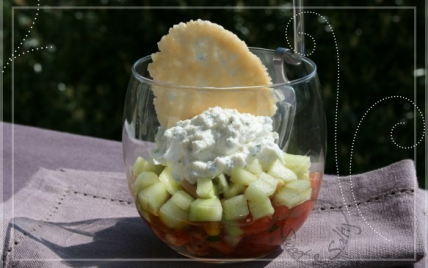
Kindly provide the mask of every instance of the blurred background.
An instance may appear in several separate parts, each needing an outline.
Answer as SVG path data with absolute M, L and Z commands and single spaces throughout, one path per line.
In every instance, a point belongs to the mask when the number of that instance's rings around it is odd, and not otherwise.
M 15 59 L 13 82 L 10 63 L 4 70 L 3 79 L 4 93 L 4 121 L 14 123 L 120 141 L 124 99 L 132 65 L 137 59 L 157 51 L 157 43 L 172 25 L 194 19 L 204 19 L 220 24 L 236 34 L 250 46 L 274 49 L 279 46 L 288 47 L 285 35 L 285 28 L 292 15 L 292 0 L 248 1 L 237 0 L 205 1 L 138 1 L 116 0 L 81 1 L 77 0 L 3 0 L 4 24 L 3 35 L 4 39 L 3 54 L 6 60 L 12 55 L 12 21 L 14 32 L 14 48 L 20 56 Z M 340 87 L 338 121 L 338 154 L 340 175 L 349 175 L 349 162 L 353 137 L 361 118 L 372 105 L 386 97 L 397 95 L 408 98 L 417 104 L 421 112 L 425 114 L 425 68 L 424 29 L 425 9 L 423 1 L 358 1 L 359 8 L 354 1 L 320 1 L 305 2 L 306 10 L 318 13 L 326 18 L 333 27 L 340 53 Z M 425 160 L 424 141 L 415 149 L 401 149 L 391 141 L 390 130 L 399 121 L 407 124 L 395 128 L 392 137 L 399 146 L 413 146 L 422 136 L 424 132 L 422 116 L 413 104 L 403 99 L 391 99 L 380 102 L 368 112 L 359 128 L 353 151 L 352 174 L 373 170 L 403 159 L 416 159 L 419 182 L 424 188 Z M 309 37 L 305 39 L 308 53 L 315 49 L 310 57 L 318 66 L 328 126 L 328 141 L 326 173 L 336 174 L 334 151 L 334 130 L 337 74 L 336 53 L 333 36 L 323 19 L 314 14 L 306 14 L 305 19 L 306 33 L 312 35 L 316 43 Z M 292 42 L 292 21 L 288 29 L 288 39 Z M 18 7 L 35 6 L 56 8 L 31 9 Z M 211 6 L 229 6 L 230 8 L 207 8 Z M 151 4 L 165 8 L 148 8 Z M 14 85 L 14 94 L 12 103 L 12 81 Z M 265 8 L 253 8 L 262 4 Z M 168 8 L 175 5 L 182 8 Z M 416 10 L 407 6 L 417 6 Z M 138 5 L 146 8 L 134 8 Z

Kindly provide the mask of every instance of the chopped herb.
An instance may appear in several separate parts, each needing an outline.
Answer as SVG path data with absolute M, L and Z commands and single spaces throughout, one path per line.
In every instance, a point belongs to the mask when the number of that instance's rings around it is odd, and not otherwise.
M 271 233 L 275 231 L 275 230 L 279 228 L 277 224 L 276 223 L 270 228 L 269 232 Z
M 221 240 L 220 236 L 210 236 L 206 238 L 206 241 L 209 242 L 216 242 Z

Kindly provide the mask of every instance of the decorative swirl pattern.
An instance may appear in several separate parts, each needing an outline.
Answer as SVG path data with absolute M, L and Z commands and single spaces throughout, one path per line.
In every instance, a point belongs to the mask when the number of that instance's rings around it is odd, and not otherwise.
M 46 46 L 44 47 L 39 47 L 33 48 L 29 50 L 28 50 L 16 55 L 13 55 L 13 59 L 11 58 L 7 59 L 10 60 L 5 63 L 7 64 L 2 67 L 5 69 L 6 69 L 9 64 L 15 59 L 21 56 L 22 55 L 28 54 L 28 53 L 40 50 L 47 49 L 51 49 L 54 47 L 52 46 Z M 4 70 L 2 70 L 2 73 L 4 73 Z
M 5 61 L 5 65 L 3 67 L 2 74 L 6 70 L 7 66 L 15 59 L 23 55 L 27 54 L 31 52 L 40 50 L 44 49 L 53 48 L 53 46 L 45 46 L 33 48 L 26 51 L 24 51 L 20 53 L 19 51 L 25 42 L 27 37 L 29 36 L 38 17 L 40 8 L 40 0 L 37 0 L 37 7 L 35 16 L 30 27 L 30 28 L 25 36 L 14 51 L 14 52 L 8 60 L 9 61 Z
M 394 128 L 398 125 L 404 125 L 406 122 L 401 122 L 397 123 L 391 128 L 390 135 L 392 142 L 397 146 L 402 149 L 408 149 L 415 148 L 423 139 L 425 135 L 425 123 L 423 115 L 421 111 L 413 101 L 405 97 L 401 96 L 389 96 L 391 97 L 386 97 L 376 102 L 371 106 L 369 108 L 365 113 L 357 126 L 353 139 L 351 149 L 349 167 L 349 179 L 351 188 L 351 192 L 353 200 L 355 204 L 359 214 L 368 226 L 373 230 L 379 235 L 388 241 L 391 239 L 388 239 L 378 232 L 373 229 L 362 214 L 357 203 L 353 189 L 352 178 L 352 169 L 353 151 L 358 131 L 364 119 L 372 108 L 383 101 L 396 98 L 403 99 L 411 103 L 416 107 L 420 114 L 423 122 L 423 133 L 419 141 L 415 144 L 411 146 L 404 147 L 397 144 L 393 139 L 392 135 Z
M 317 15 L 321 17 L 325 20 L 325 18 L 319 14 L 314 12 L 306 11 L 295 14 L 288 22 L 287 22 L 285 30 L 285 35 L 288 46 L 295 53 L 302 56 L 309 56 L 314 54 L 316 48 L 316 44 L 315 40 L 312 35 L 311 35 L 307 33 L 298 32 L 298 34 L 302 34 L 307 36 L 311 38 L 313 43 L 313 47 L 311 52 L 307 54 L 305 53 L 300 53 L 294 50 L 293 46 L 290 43 L 288 37 L 288 27 L 291 22 L 292 21 L 298 16 L 299 16 L 305 13 L 313 14 Z
M 29 28 L 28 32 L 18 46 L 14 52 L 17 53 L 17 52 L 21 47 L 30 33 L 31 33 L 32 29 L 35 24 L 35 22 L 37 19 L 39 11 L 40 4 L 40 0 L 37 0 L 38 4 L 37 2 L 37 7 L 36 14 L 32 22 L 32 26 L 30 26 L 30 30 Z M 12 57 L 14 56 L 13 54 Z
M 325 22 L 333 37 L 336 51 L 337 69 L 336 97 L 335 118 L 334 142 L 335 154 L 335 158 L 337 177 L 341 194 L 344 204 L 349 216 L 351 217 L 350 211 L 343 193 L 339 171 L 338 151 L 337 138 L 338 105 L 339 103 L 340 67 L 339 51 L 337 42 L 335 34 L 332 27 L 325 17 L 315 12 L 308 11 L 304 11 L 297 14 L 287 22 L 285 33 L 287 41 L 289 47 L 292 48 L 292 47 L 288 39 L 288 27 L 290 23 L 296 16 L 300 16 L 304 13 L 317 15 L 319 17 Z M 359 214 L 364 221 L 367 226 L 373 231 L 381 237 L 390 242 L 390 239 L 386 237 L 379 232 L 375 230 L 365 218 L 359 209 L 358 202 L 356 201 L 353 189 L 351 171 L 352 163 L 353 149 L 355 142 L 356 136 L 359 128 L 362 122 L 368 111 L 369 111 L 377 104 L 384 100 L 394 98 L 401 98 L 406 100 L 412 103 L 417 109 L 423 118 L 422 112 L 420 110 L 412 101 L 404 97 L 400 96 L 394 96 L 385 98 L 377 102 L 372 106 L 369 109 L 363 117 L 360 122 L 355 133 L 353 143 L 352 143 L 349 167 L 350 167 L 350 173 L 349 177 L 353 201 L 357 209 Z M 398 125 L 402 125 L 405 123 L 401 122 L 394 125 L 391 130 L 391 139 L 395 145 L 402 149 L 408 149 L 416 147 L 423 139 L 425 134 L 425 121 L 424 124 L 424 133 L 419 141 L 415 145 L 409 146 L 401 146 L 396 143 L 393 138 L 392 135 L 394 128 Z M 307 56 L 311 55 L 315 52 L 316 44 L 314 38 L 310 35 L 306 33 L 298 33 L 308 36 L 312 39 L 314 46 L 311 52 L 307 54 L 297 53 L 295 54 L 300 54 L 302 56 Z

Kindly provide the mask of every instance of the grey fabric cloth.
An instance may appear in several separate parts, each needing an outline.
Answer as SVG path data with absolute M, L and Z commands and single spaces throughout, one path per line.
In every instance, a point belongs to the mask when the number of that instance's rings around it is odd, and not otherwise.
M 123 172 L 104 172 L 67 169 L 51 169 L 39 168 L 4 204 L 1 256 L 5 267 L 204 267 L 208 265 L 196 262 L 180 256 L 156 238 L 140 218 L 131 200 Z M 427 267 L 423 257 L 426 248 L 427 192 L 417 188 L 413 161 L 405 160 L 384 168 L 367 173 L 348 177 L 325 176 L 319 200 L 306 223 L 297 233 L 283 244 L 282 249 L 260 260 L 222 266 L 258 267 Z M 72 135 L 83 144 L 85 138 Z M 53 136 L 57 135 L 69 138 L 60 133 L 48 132 Z M 113 142 L 98 140 L 101 144 Z M 45 131 L 30 129 L 41 134 Z
M 121 143 L 116 141 L 111 141 L 97 138 L 89 137 L 19 125 L 3 124 L 0 121 L 0 131 L 3 135 L 3 174 L 4 178 L 3 183 L 3 200 L 7 200 L 15 193 L 24 187 L 30 177 L 41 167 L 49 169 L 67 168 L 91 171 L 122 172 L 124 169 Z M 12 178 L 12 159 L 14 172 Z M 117 133 L 119 138 L 121 133 Z

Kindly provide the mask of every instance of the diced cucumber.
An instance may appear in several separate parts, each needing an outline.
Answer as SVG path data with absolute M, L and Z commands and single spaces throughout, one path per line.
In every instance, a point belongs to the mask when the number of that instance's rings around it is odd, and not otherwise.
M 278 185 L 281 181 L 268 174 L 263 172 L 260 176 L 259 179 L 260 180 L 262 180 L 268 184 L 275 188 L 277 188 Z
M 285 187 L 286 188 L 292 189 L 296 191 L 297 192 L 303 192 L 308 189 L 311 188 L 311 184 L 309 180 L 298 180 L 286 184 Z
M 190 205 L 191 203 L 194 199 L 191 195 L 186 192 L 182 190 L 178 190 L 170 199 L 175 205 L 184 210 L 189 210 Z
M 161 165 L 156 165 L 152 163 L 149 161 L 147 161 L 144 166 L 144 171 L 150 171 L 155 173 L 159 176 L 165 167 Z
M 170 195 L 165 187 L 163 183 L 159 182 L 149 186 L 138 193 L 138 200 L 140 205 L 143 210 L 150 212 L 157 215 L 161 206 L 167 201 L 170 196 Z
M 198 197 L 205 198 L 213 198 L 217 197 L 217 190 L 213 183 L 213 180 L 210 178 L 198 178 L 197 181 L 197 185 L 196 192 L 198 196 Z
M 288 184 L 280 191 L 274 196 L 274 201 L 280 205 L 288 206 L 288 208 L 292 208 L 310 199 L 312 191 L 310 181 L 306 180 L 298 180 Z
M 164 169 L 163 170 L 159 176 L 159 180 L 163 183 L 170 194 L 173 194 L 179 190 L 181 190 L 181 184 L 178 183 L 173 177 L 171 168 L 168 167 Z
M 263 178 L 260 178 L 250 184 L 247 188 L 245 192 L 245 196 L 248 200 L 252 201 L 257 202 L 261 199 L 263 199 L 272 195 L 275 191 L 278 183 L 274 184 L 273 183 L 270 179 L 265 179 L 270 177 L 263 176 Z M 277 181 L 279 181 L 273 178 L 272 178 L 273 180 Z
M 302 173 L 295 174 L 297 175 L 299 180 L 310 180 L 309 173 L 310 175 L 309 170 L 306 170 L 306 172 Z
M 279 179 L 283 180 L 286 183 L 295 180 L 297 180 L 297 175 L 291 170 L 286 167 L 277 159 L 272 164 L 268 169 L 267 173 L 272 176 Z
M 144 171 L 140 173 L 140 174 L 132 185 L 132 186 L 134 193 L 135 195 L 143 189 L 149 186 L 158 182 L 159 182 L 158 176 L 155 173 L 151 172 Z
M 256 158 L 248 164 L 244 169 L 252 173 L 257 176 L 261 176 L 260 175 L 263 171 L 262 167 L 257 158 Z
M 225 198 L 230 198 L 238 195 L 244 192 L 246 188 L 246 186 L 244 185 L 238 184 L 231 182 L 229 185 L 229 186 L 223 194 Z
M 223 215 L 225 220 L 236 220 L 244 218 L 249 214 L 248 206 L 246 197 L 245 196 L 241 194 L 231 198 L 223 200 L 222 202 L 223 210 Z
M 223 194 L 229 187 L 227 180 L 224 174 L 221 174 L 215 178 L 213 182 L 217 188 L 218 194 Z
M 223 237 L 224 241 L 229 245 L 233 247 L 234 247 L 241 241 L 242 237 L 236 236 L 229 236 L 227 235 Z
M 237 224 L 225 224 L 225 230 L 228 235 L 233 237 L 237 237 L 241 236 L 244 232 L 240 227 L 239 224 L 235 223 Z
M 311 164 L 310 159 L 310 157 L 302 155 L 294 155 L 286 153 L 285 152 L 283 156 L 284 162 L 286 167 L 290 169 L 295 173 L 296 173 L 299 178 L 300 179 L 304 179 L 305 172 L 306 173 L 309 169 Z
M 256 201 L 249 201 L 248 203 L 250 211 L 252 214 L 254 220 L 267 216 L 270 216 L 274 214 L 274 209 L 269 198 L 265 197 Z
M 141 216 L 148 222 L 150 223 L 151 221 L 150 217 L 150 213 L 149 213 L 145 211 L 140 209 L 139 211 L 138 211 Z
M 133 175 L 133 176 L 137 177 L 140 173 L 144 171 L 144 167 L 147 161 L 143 158 L 141 157 L 137 157 L 136 161 L 134 163 L 132 171 Z
M 189 219 L 192 221 L 221 221 L 223 212 L 222 206 L 220 201 L 218 198 L 200 199 L 198 198 L 193 201 L 190 206 L 190 210 Z
M 172 200 L 173 199 L 169 199 L 167 202 L 162 205 L 159 212 L 159 216 L 163 223 L 167 226 L 171 228 L 183 228 L 187 226 L 188 225 L 189 213 L 188 211 L 182 209 L 176 205 L 175 204 Z
M 249 184 L 257 179 L 257 176 L 250 172 L 244 169 L 239 167 L 235 167 L 232 171 L 230 180 L 235 183 L 237 184 L 244 185 L 249 185 Z

